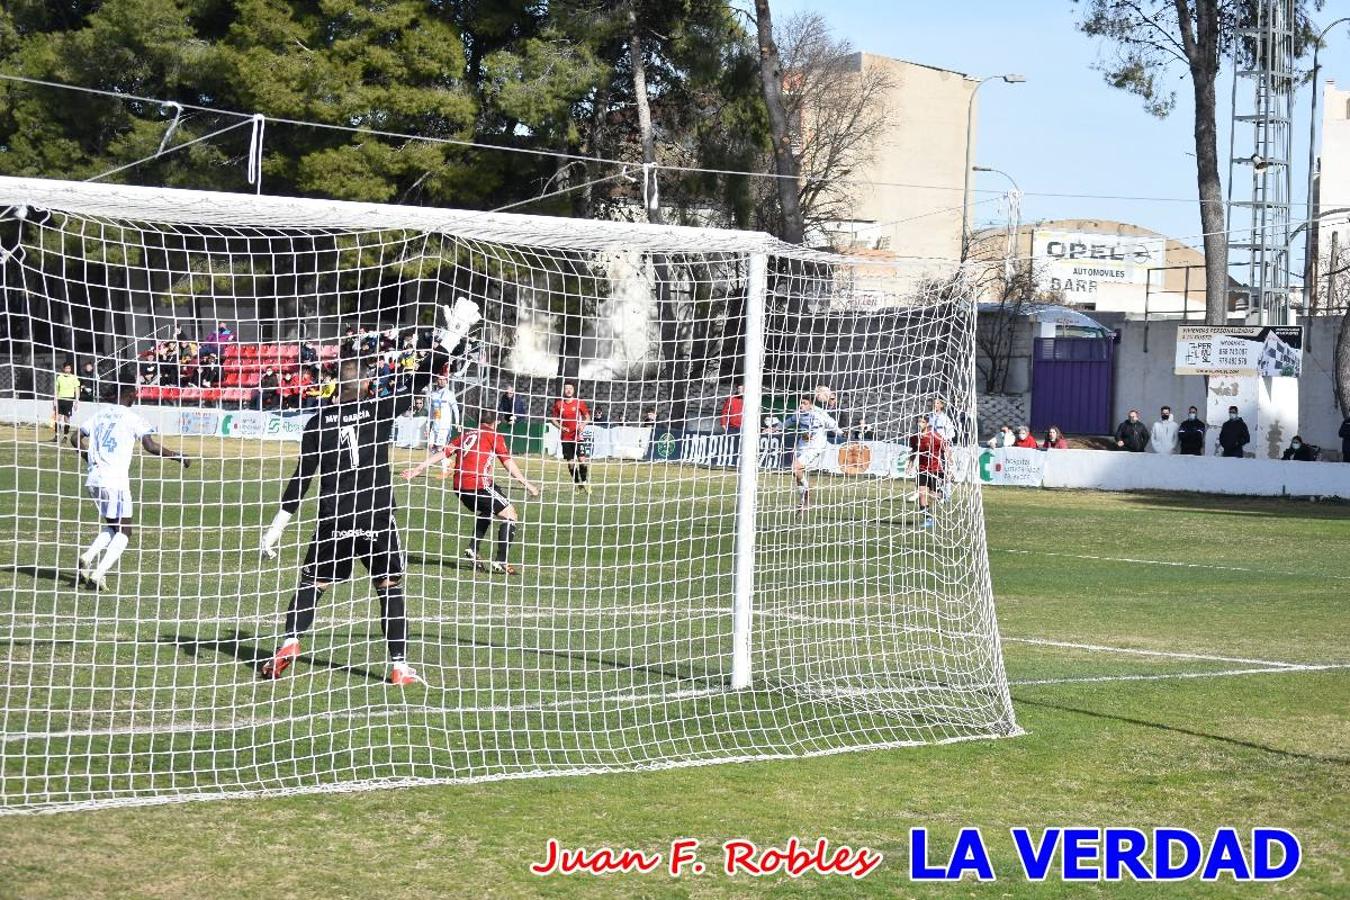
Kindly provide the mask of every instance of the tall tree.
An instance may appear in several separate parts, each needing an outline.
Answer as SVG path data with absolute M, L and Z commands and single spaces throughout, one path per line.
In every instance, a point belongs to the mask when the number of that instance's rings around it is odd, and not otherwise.
M 769 0 L 755 0 L 756 22 L 760 63 L 759 72 L 771 132 L 777 187 L 783 221 L 780 238 L 791 243 L 800 244 L 804 242 L 805 228 L 798 197 L 799 181 L 799 169 L 792 145 L 792 130 L 783 96 L 783 73 L 776 40 Z
M 1255 24 L 1261 0 L 1072 0 L 1083 7 L 1079 27 L 1086 34 L 1114 42 L 1117 54 L 1099 67 L 1109 85 L 1140 95 L 1149 113 L 1163 118 L 1175 108 L 1176 94 L 1165 86 L 1164 73 L 1176 64 L 1186 69 L 1193 93 L 1193 133 L 1199 207 L 1206 264 L 1206 324 L 1225 324 L 1228 306 L 1228 264 L 1225 208 L 1218 157 L 1216 84 L 1224 57 L 1244 53 L 1244 43 L 1236 39 L 1241 29 Z M 1297 47 L 1305 46 L 1310 36 L 1305 12 L 1309 2 L 1320 9 L 1321 0 L 1299 0 L 1295 3 Z
M 857 197 L 849 177 L 874 159 L 881 135 L 890 124 L 887 97 L 895 84 L 886 68 L 868 64 L 847 40 L 833 34 L 824 18 L 814 13 L 797 14 L 776 25 L 776 40 L 788 90 L 784 94 L 785 108 L 792 128 L 793 149 L 801 176 L 796 186 L 799 210 L 806 233 L 826 223 L 851 218 Z M 773 203 L 762 217 L 776 232 L 779 206 L 774 188 L 764 192 Z

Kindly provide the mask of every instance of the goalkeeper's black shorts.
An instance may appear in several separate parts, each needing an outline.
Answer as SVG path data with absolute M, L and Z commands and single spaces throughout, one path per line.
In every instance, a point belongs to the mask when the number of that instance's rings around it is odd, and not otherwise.
M 405 572 L 406 564 L 396 523 L 391 513 L 382 513 L 321 519 L 309 545 L 301 573 L 310 580 L 322 583 L 334 583 L 348 580 L 352 574 L 354 561 L 360 559 L 372 579 L 377 581 L 389 577 L 400 578 Z

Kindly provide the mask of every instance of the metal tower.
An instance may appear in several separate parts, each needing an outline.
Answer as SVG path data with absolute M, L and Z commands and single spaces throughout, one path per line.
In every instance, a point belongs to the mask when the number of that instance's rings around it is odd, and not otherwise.
M 1290 321 L 1290 215 L 1292 192 L 1292 121 L 1295 80 L 1294 63 L 1294 0 L 1259 0 L 1255 5 L 1256 21 L 1249 27 L 1238 29 L 1231 140 L 1233 148 L 1229 167 L 1230 191 L 1239 195 L 1228 207 L 1228 263 L 1231 276 L 1247 286 L 1248 312 L 1257 314 L 1261 324 L 1282 324 Z M 1250 173 L 1250 194 L 1242 195 L 1246 179 L 1243 169 Z M 1250 97 L 1250 107 L 1239 108 L 1239 95 Z

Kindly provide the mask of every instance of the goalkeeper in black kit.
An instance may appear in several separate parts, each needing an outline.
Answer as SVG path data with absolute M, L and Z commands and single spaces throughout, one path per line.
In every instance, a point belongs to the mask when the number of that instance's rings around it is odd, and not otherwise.
M 342 362 L 337 402 L 318 410 L 306 425 L 302 437 L 300 458 L 283 494 L 281 508 L 262 537 L 262 553 L 274 559 L 281 536 L 316 475 L 320 485 L 318 520 L 301 569 L 298 587 L 286 613 L 284 641 L 260 671 L 263 678 L 278 679 L 300 654 L 300 638 L 314 623 L 316 605 L 329 586 L 350 579 L 355 559 L 362 560 L 380 602 L 381 623 L 391 662 L 390 684 L 413 685 L 422 681 L 406 660 L 407 629 L 403 583 L 405 563 L 397 525 L 388 450 L 396 418 L 422 393 L 428 383 L 467 346 L 467 335 L 480 319 L 476 305 L 461 297 L 453 308 L 441 307 L 447 325 L 437 331 L 432 350 L 393 396 L 373 397 L 358 360 Z

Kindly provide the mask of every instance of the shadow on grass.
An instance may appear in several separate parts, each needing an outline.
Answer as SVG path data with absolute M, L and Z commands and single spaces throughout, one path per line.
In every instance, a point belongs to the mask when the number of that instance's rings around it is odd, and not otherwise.
M 1152 721 L 1049 702 L 1022 698 L 1014 695 L 1014 703 L 1117 722 L 1204 739 L 1290 758 L 1350 767 L 1350 758 L 1312 754 L 1278 748 L 1262 744 Z
M 260 677 L 262 665 L 271 658 L 272 653 L 253 643 L 244 643 L 244 639 L 250 639 L 255 636 L 247 632 L 237 630 L 224 636 L 203 641 L 194 635 L 172 634 L 161 634 L 160 642 L 176 645 L 186 656 L 194 658 L 210 653 L 220 654 L 238 659 Z M 385 679 L 384 675 L 359 666 L 352 666 L 302 653 L 297 659 L 313 667 L 324 668 L 382 683 Z
M 410 565 L 456 569 L 461 571 L 474 572 L 478 571 L 475 565 L 467 559 L 461 558 L 437 556 L 430 556 L 410 551 L 405 551 L 405 558 Z
M 598 651 L 581 651 L 558 649 L 511 646 L 480 639 L 457 637 L 454 643 L 464 646 L 469 646 L 512 654 L 547 656 L 570 661 L 590 663 L 618 671 L 628 671 L 645 673 L 669 681 L 684 682 L 691 686 L 702 688 L 730 687 L 729 677 L 714 676 L 706 673 L 682 672 L 677 667 L 641 663 L 617 654 L 608 654 Z
M 77 589 L 80 585 L 74 573 L 63 572 L 53 568 L 33 565 L 11 565 L 3 569 L 18 575 L 24 575 L 39 580 L 43 580 Z
M 1122 502 L 1134 506 L 1142 506 L 1162 510 L 1203 514 L 1268 519 L 1297 519 L 1350 520 L 1350 502 L 1336 499 L 1313 502 L 1307 499 L 1286 497 L 1265 497 L 1222 495 L 1178 492 L 1127 492 L 1120 495 Z

